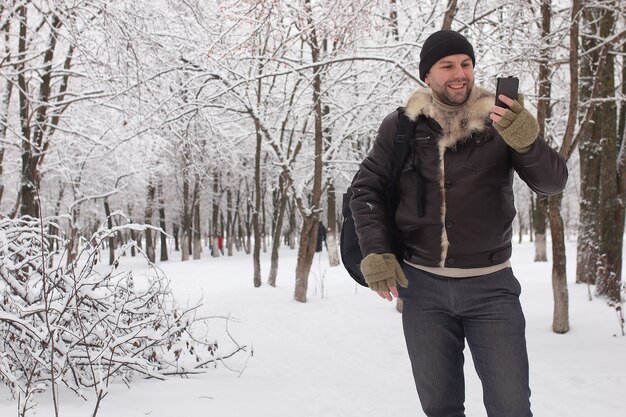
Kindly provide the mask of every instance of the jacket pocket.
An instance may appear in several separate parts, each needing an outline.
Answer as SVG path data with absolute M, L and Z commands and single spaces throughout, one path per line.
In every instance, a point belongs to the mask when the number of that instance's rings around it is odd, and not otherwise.
M 473 137 L 462 145 L 465 149 L 466 154 L 467 152 L 467 157 L 463 163 L 463 167 L 473 171 L 484 171 L 493 167 L 496 163 L 494 144 L 494 142 L 484 137 Z

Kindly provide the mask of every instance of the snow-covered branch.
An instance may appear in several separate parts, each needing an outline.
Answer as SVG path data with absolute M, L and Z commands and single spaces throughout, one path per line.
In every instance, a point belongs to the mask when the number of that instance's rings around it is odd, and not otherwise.
M 78 393 L 83 388 L 93 388 L 100 399 L 113 380 L 120 378 L 128 382 L 134 376 L 164 379 L 168 376 L 199 373 L 247 348 L 239 345 L 222 355 L 218 348 L 218 343 L 205 332 L 212 319 L 196 316 L 199 305 L 183 308 L 177 306 L 170 289 L 168 280 L 158 268 L 151 266 L 144 281 L 137 282 L 133 272 L 121 269 L 119 257 L 112 266 L 99 265 L 101 251 L 110 234 L 123 232 L 123 226 L 110 230 L 104 227 L 96 232 L 70 265 L 65 265 L 63 254 L 48 252 L 48 238 L 56 238 L 40 232 L 48 227 L 36 219 L 26 217 L 15 220 L 0 218 L 0 380 L 6 384 L 16 398 L 21 398 L 25 407 L 32 406 L 32 394 L 61 383 Z M 133 242 L 120 249 L 119 256 L 130 249 Z

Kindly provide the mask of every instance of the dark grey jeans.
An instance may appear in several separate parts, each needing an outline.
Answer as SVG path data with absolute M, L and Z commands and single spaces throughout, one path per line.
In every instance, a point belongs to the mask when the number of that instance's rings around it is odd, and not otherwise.
M 469 345 L 477 373 L 482 383 L 484 403 L 489 417 L 531 417 L 528 363 L 525 336 L 525 321 L 519 300 L 521 288 L 510 267 L 488 275 L 469 278 L 448 278 L 431 274 L 404 264 L 404 270 L 410 282 L 408 289 L 399 288 L 400 296 L 404 302 L 402 318 L 406 342 L 418 393 L 423 410 L 428 417 L 464 417 L 465 386 L 463 368 L 465 339 Z

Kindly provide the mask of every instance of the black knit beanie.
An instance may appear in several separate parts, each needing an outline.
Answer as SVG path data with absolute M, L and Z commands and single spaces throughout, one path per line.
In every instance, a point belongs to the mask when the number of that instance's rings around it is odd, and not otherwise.
M 448 30 L 440 30 L 430 35 L 425 41 L 420 54 L 419 73 L 420 78 L 423 82 L 427 74 L 431 67 L 439 60 L 447 56 L 457 54 L 465 54 L 469 55 L 474 66 L 475 64 L 475 59 L 473 47 L 465 37 L 456 31 Z

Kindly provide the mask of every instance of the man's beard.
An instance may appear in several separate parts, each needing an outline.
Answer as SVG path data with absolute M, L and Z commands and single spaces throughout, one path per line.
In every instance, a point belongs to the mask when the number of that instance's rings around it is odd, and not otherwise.
M 459 106 L 464 104 L 468 99 L 470 97 L 473 86 L 473 83 L 466 82 L 468 86 L 467 87 L 465 96 L 461 99 L 456 98 L 456 97 L 449 94 L 447 88 L 444 88 L 444 93 L 445 94 L 441 95 L 435 92 L 434 93 L 437 97 L 438 100 L 444 104 L 451 106 Z

